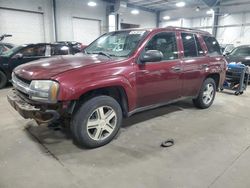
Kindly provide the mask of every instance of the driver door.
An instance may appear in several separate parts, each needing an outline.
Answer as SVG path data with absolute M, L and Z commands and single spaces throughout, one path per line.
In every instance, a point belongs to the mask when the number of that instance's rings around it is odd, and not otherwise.
M 181 60 L 179 59 L 178 52 L 176 36 L 175 32 L 162 32 L 157 34 L 149 41 L 144 50 L 142 54 L 149 50 L 157 50 L 163 53 L 163 60 L 156 62 L 150 62 L 140 63 L 136 65 L 136 69 L 137 97 L 137 107 L 143 107 L 167 102 L 176 99 L 180 97 L 181 85 L 180 81 L 181 69 Z
M 9 65 L 10 71 L 11 71 L 16 67 L 22 64 L 30 62 L 41 58 L 45 58 L 46 49 L 46 45 L 44 44 L 40 45 L 35 45 L 26 47 L 17 52 L 16 54 L 12 56 Z

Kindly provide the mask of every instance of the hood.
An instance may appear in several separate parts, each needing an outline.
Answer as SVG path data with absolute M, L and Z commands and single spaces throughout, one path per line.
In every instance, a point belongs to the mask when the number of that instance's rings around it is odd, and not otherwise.
M 21 77 L 28 80 L 41 79 L 49 79 L 52 77 L 67 71 L 87 66 L 95 66 L 96 64 L 105 63 L 109 62 L 114 60 L 104 56 L 96 55 L 90 55 L 82 54 L 80 55 L 76 55 L 58 56 L 50 58 L 47 58 L 35 61 L 19 66 L 14 70 L 15 74 L 16 74 Z
M 236 63 L 240 62 L 246 65 L 250 65 L 250 56 L 240 56 L 228 55 L 226 58 L 228 63 L 236 62 Z

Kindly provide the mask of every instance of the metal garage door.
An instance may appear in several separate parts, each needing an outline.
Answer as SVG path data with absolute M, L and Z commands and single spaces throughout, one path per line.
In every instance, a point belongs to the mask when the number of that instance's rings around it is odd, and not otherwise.
M 3 9 L 0 8 L 0 35 L 3 34 L 11 34 L 14 36 L 10 38 L 6 38 L 5 42 L 11 42 L 15 44 L 43 42 L 45 41 L 43 13 L 38 13 L 15 10 Z
M 85 45 L 87 45 L 89 44 L 98 37 L 99 37 L 101 33 L 100 28 L 101 28 L 100 24 L 100 20 L 94 20 L 79 18 L 73 17 L 73 30 L 74 40 L 80 42 L 81 42 Z

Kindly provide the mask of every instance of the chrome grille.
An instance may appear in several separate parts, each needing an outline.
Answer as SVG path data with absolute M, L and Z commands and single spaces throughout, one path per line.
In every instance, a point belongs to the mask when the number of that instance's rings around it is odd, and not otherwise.
M 23 78 L 15 74 L 15 75 L 17 78 L 18 79 L 27 84 L 30 84 L 31 82 L 31 81 Z
M 12 83 L 15 89 L 16 89 L 26 94 L 29 94 L 30 88 L 29 89 L 29 84 L 26 83 L 21 80 L 13 73 L 12 76 Z

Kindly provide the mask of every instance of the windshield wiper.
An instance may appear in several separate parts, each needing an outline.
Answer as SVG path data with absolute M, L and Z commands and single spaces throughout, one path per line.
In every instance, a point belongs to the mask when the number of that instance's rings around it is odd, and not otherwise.
M 101 52 L 87 52 L 87 54 L 96 54 L 105 56 L 109 58 L 110 59 L 112 59 L 110 55 L 104 52 L 100 51 Z

